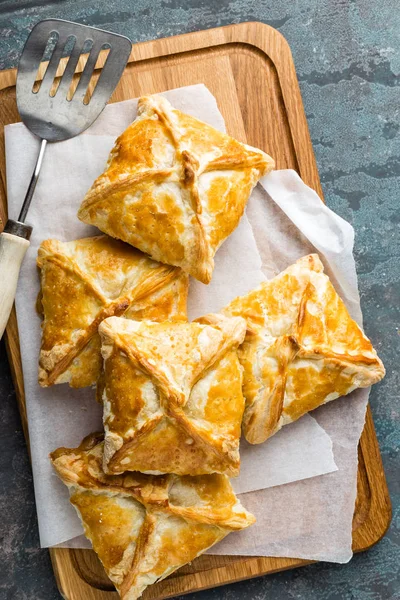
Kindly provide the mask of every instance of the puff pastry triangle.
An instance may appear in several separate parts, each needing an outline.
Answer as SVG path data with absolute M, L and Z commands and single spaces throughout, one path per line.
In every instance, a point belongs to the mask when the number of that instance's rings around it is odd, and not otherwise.
M 202 282 L 207 283 L 211 280 L 216 250 L 238 225 L 251 191 L 258 179 L 274 167 L 274 161 L 264 152 L 241 143 L 200 121 L 175 109 L 161 96 L 148 96 L 138 99 L 138 117 L 117 140 L 109 158 L 105 172 L 96 180 L 84 199 L 78 213 L 80 220 L 96 226 L 103 231 L 136 247 L 161 262 L 178 266 Z
M 106 476 L 101 468 L 103 447 L 101 434 L 95 434 L 85 439 L 79 447 L 74 449 L 60 448 L 51 454 L 51 460 L 60 478 L 69 488 L 71 501 L 81 518 L 86 536 L 91 542 L 109 577 L 124 600 L 136 600 L 148 586 L 163 579 L 180 567 L 194 559 L 232 531 L 246 528 L 255 521 L 254 517 L 244 509 L 236 497 L 226 475 L 206 475 L 195 477 L 180 477 L 175 475 L 155 476 L 132 473 L 116 476 Z
M 246 439 L 251 443 L 261 443 L 282 427 L 321 405 L 360 387 L 368 387 L 383 378 L 385 370 L 371 343 L 349 314 L 329 279 L 323 272 L 323 265 L 317 255 L 310 255 L 302 258 L 273 279 L 265 283 L 245 296 L 236 299 L 221 312 L 227 316 L 242 316 L 247 321 L 247 331 L 245 340 L 237 353 L 244 370 L 243 388 L 246 404 L 243 422 L 243 428 Z M 213 325 L 216 316 L 212 315 L 199 320 Z
M 57 383 L 67 382 L 73 387 L 84 387 L 96 383 L 100 375 L 102 364 L 98 326 L 103 319 L 112 315 L 120 315 L 126 318 L 164 320 L 186 320 L 186 303 L 188 287 L 188 278 L 180 269 L 157 263 L 130 246 L 106 236 L 100 236 L 63 243 L 56 240 L 46 240 L 39 247 L 37 264 L 41 270 L 41 291 L 38 308 L 43 314 L 42 339 L 39 363 L 39 384 L 45 387 Z
M 102 322 L 99 329 L 102 340 L 102 353 L 104 360 L 104 382 L 103 401 L 105 436 L 104 470 L 109 473 L 121 473 L 127 470 L 135 470 L 150 473 L 171 473 L 195 475 L 214 472 L 237 475 L 239 470 L 239 442 L 244 405 L 242 390 L 242 374 L 237 355 L 237 348 L 244 338 L 246 327 L 244 319 L 222 317 L 212 326 L 195 323 L 155 323 L 148 321 L 135 322 L 113 317 Z

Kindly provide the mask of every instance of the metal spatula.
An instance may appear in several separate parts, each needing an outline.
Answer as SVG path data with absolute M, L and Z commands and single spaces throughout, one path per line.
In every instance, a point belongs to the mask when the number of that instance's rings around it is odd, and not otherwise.
M 58 19 L 40 21 L 33 29 L 26 42 L 19 62 L 16 87 L 18 108 L 22 121 L 37 136 L 42 140 L 35 168 L 17 221 L 8 220 L 0 237 L 0 340 L 7 323 L 14 299 L 20 267 L 28 247 L 32 228 L 25 221 L 39 175 L 47 142 L 58 142 L 74 137 L 90 126 L 102 111 L 119 81 L 128 60 L 132 45 L 128 38 L 91 27 Z M 106 61 L 92 93 L 93 84 L 89 85 L 100 53 L 104 49 L 108 50 Z M 80 57 L 87 62 L 79 75 L 76 71 Z M 48 60 L 45 74 L 40 77 L 39 66 Z

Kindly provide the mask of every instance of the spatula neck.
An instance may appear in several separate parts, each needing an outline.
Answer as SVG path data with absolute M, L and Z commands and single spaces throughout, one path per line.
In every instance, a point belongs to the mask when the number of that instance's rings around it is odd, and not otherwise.
M 42 139 L 40 149 L 36 163 L 35 168 L 30 181 L 25 197 L 20 213 L 18 217 L 18 222 L 24 223 L 36 186 L 39 176 L 47 143 L 48 140 Z

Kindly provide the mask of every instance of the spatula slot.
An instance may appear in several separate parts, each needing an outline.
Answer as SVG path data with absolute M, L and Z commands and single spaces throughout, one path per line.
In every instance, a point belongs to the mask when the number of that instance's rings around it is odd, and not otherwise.
M 82 75 L 84 71 L 92 49 L 94 43 L 92 39 L 86 39 L 83 46 L 82 50 L 77 58 L 75 62 L 75 67 L 66 96 L 67 101 L 71 101 L 73 98 L 79 83 Z
M 51 58 L 58 42 L 59 38 L 59 33 L 56 31 L 51 31 L 48 38 L 41 58 L 39 64 L 36 74 L 34 83 L 32 89 L 32 93 L 38 93 L 47 70 Z
M 67 39 L 62 54 L 62 58 L 60 59 L 58 67 L 56 69 L 55 77 L 51 85 L 49 95 L 53 98 L 57 92 L 63 76 L 66 71 L 70 60 L 71 60 L 73 51 L 76 43 L 76 38 L 74 35 L 70 35 Z
M 111 46 L 108 42 L 102 45 L 94 67 L 94 69 L 87 88 L 83 101 L 84 105 L 88 105 L 93 95 L 101 75 L 98 70 L 105 67 L 111 50 Z

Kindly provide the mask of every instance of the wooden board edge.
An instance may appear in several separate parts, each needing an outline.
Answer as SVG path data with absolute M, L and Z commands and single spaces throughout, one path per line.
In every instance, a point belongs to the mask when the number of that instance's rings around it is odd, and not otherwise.
M 381 540 L 387 531 L 390 525 L 392 517 L 392 507 L 377 438 L 370 405 L 367 404 L 365 424 L 360 438 L 359 447 L 363 457 L 368 456 L 368 461 L 364 460 L 364 464 L 371 494 L 369 511 L 367 516 L 359 526 L 353 531 L 353 551 L 357 553 L 365 551 L 372 547 Z M 364 541 L 368 537 L 368 543 Z
M 304 566 L 315 563 L 309 560 L 266 557 L 243 557 L 242 565 L 244 561 L 250 569 L 250 574 L 245 576 L 238 574 L 235 563 L 226 566 L 216 567 L 207 571 L 201 571 L 202 575 L 208 574 L 208 578 L 203 578 L 202 583 L 199 587 L 198 573 L 183 574 L 170 580 L 166 579 L 153 585 L 151 595 L 144 593 L 143 600 L 153 600 L 155 592 L 158 600 L 162 600 L 176 596 L 223 586 L 227 584 L 234 583 Z M 91 589 L 91 585 L 80 577 L 73 555 L 73 551 L 65 548 L 49 549 L 58 588 L 62 596 L 68 600 L 79 600 L 75 593 L 78 588 L 83 585 L 87 593 Z M 101 588 L 93 586 L 95 590 L 96 600 L 109 600 L 114 597 L 118 597 L 115 591 L 107 587 Z M 162 587 L 162 592 L 157 594 L 157 586 Z M 211 577 L 218 578 L 217 582 L 211 581 Z M 271 570 L 271 560 L 274 564 Z M 283 559 L 285 564 L 280 564 Z
M 213 45 L 215 45 L 215 40 L 214 36 L 224 30 L 229 30 L 241 28 L 246 25 L 257 25 L 257 22 L 244 23 L 229 25 L 222 27 L 172 36 L 132 44 L 132 50 L 128 60 L 128 64 L 135 61 L 141 61 L 169 55 L 173 52 L 168 47 L 185 37 L 185 48 L 181 50 L 186 52 L 209 47 L 208 41 L 212 38 Z M 17 68 L 8 69 L 0 71 L 0 90 L 14 86 L 17 78 Z M 155 45 L 159 45 L 156 57 L 154 51 Z M 224 43 L 224 38 L 222 35 L 220 43 Z M 78 64 L 77 72 L 81 71 Z M 98 62 L 101 68 L 101 61 Z M 161 43 L 164 47 L 162 50 Z M 269 28 L 275 30 L 266 25 Z
M 13 68 L 9 69 L 0 71 L 0 90 L 4 89 L 8 87 L 13 87 L 16 83 L 17 68 Z
M 296 72 L 294 61 L 288 41 L 279 31 L 266 24 L 258 22 L 249 22 L 223 28 L 226 41 L 246 44 L 256 48 L 271 60 L 276 70 L 281 88 L 282 94 L 282 99 L 288 119 L 290 134 L 295 128 L 297 136 L 292 136 L 292 141 L 298 163 L 299 174 L 304 183 L 316 191 L 320 198 L 324 201 L 323 193 L 309 129 Z

